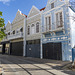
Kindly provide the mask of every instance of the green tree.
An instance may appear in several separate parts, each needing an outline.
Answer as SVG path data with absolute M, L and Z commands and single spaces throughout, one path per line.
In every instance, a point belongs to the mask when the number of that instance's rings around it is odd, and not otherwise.
M 0 41 L 4 38 L 5 34 L 4 32 L 5 28 L 4 29 L 5 24 L 4 23 L 4 19 L 2 17 L 1 19 L 2 13 L 0 10 Z

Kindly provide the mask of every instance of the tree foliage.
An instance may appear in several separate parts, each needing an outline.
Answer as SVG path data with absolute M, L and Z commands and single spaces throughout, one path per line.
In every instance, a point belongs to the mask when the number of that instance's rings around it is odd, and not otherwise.
M 4 32 L 5 28 L 4 29 L 5 24 L 4 23 L 4 19 L 2 17 L 1 19 L 2 13 L 0 10 L 0 41 L 4 38 L 5 34 Z

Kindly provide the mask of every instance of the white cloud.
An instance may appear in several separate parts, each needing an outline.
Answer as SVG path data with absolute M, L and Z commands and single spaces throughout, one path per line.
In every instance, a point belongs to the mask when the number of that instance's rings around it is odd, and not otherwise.
M 14 1 L 12 0 L 0 0 L 0 2 L 3 2 L 3 4 L 9 3 L 10 1 Z

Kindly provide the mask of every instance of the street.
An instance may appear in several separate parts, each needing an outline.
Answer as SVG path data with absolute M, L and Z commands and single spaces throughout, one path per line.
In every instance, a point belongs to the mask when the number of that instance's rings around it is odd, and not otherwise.
M 0 60 L 1 64 L 0 65 L 3 69 L 3 75 L 75 75 L 75 72 L 70 71 L 68 70 L 64 70 L 60 69 L 59 65 L 60 66 L 62 65 L 60 64 L 65 64 L 69 62 L 56 61 L 55 59 L 55 61 L 51 60 L 53 61 L 48 60 L 48 62 L 44 61 L 40 59 L 29 58 L 18 56 L 14 56 L 4 55 L 0 55 Z

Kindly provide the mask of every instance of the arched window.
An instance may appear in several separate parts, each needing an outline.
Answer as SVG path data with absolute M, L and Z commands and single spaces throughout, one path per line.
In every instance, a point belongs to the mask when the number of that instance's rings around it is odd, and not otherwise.
M 32 24 L 31 29 L 32 34 L 36 33 L 35 32 L 35 28 L 34 24 Z
M 7 34 L 10 35 L 10 32 Z
M 20 32 L 23 32 L 23 26 L 20 30 Z
M 36 25 L 36 33 L 40 32 L 39 31 L 39 22 L 37 22 Z
M 15 30 L 14 29 L 13 34 L 15 34 Z
M 30 26 L 28 26 L 28 36 L 30 33 Z

